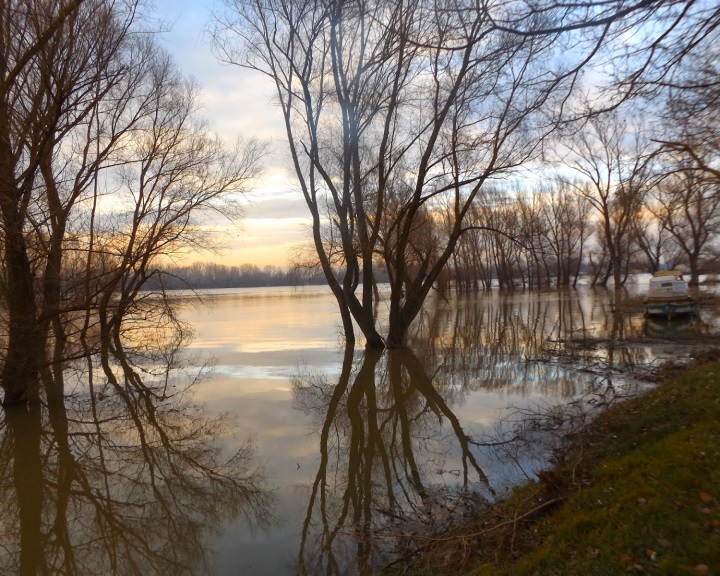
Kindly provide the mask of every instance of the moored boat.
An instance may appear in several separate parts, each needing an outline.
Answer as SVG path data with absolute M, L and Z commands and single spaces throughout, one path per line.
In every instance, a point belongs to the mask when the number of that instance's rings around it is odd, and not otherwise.
M 689 315 L 695 313 L 697 306 L 697 301 L 689 295 L 687 285 L 682 276 L 682 272 L 678 270 L 657 271 L 650 280 L 645 306 L 645 315 L 669 318 Z

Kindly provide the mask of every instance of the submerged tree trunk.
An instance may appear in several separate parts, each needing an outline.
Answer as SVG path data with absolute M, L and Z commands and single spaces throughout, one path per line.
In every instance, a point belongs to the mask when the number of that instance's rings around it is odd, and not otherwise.
M 689 286 L 696 287 L 700 285 L 699 278 L 700 274 L 699 265 L 699 252 L 695 251 L 689 255 L 689 261 L 690 273 Z
M 545 111 L 569 96 L 585 59 L 567 57 L 564 41 L 547 33 L 530 13 L 520 15 L 504 4 L 484 8 L 441 2 L 329 2 L 287 3 L 282 0 L 229 3 L 216 28 L 215 43 L 226 62 L 258 70 L 272 79 L 284 119 L 287 139 L 298 183 L 313 220 L 314 246 L 329 282 L 342 286 L 343 298 L 333 289 L 341 308 L 347 307 L 371 348 L 404 347 L 406 332 L 455 249 L 477 203 L 490 205 L 484 193 L 496 179 L 537 156 L 540 142 L 555 130 Z M 377 304 L 369 287 L 378 263 L 391 274 L 390 318 L 386 340 L 379 333 L 372 313 Z M 524 286 L 528 281 L 515 249 L 508 251 L 498 272 L 502 285 L 515 286 L 514 273 L 520 272 Z M 496 25 L 510 20 L 523 27 L 532 22 L 531 30 L 513 36 Z M 336 273 L 335 267 L 343 267 L 344 276 Z M 548 39 L 536 43 L 535 34 Z
M 3 247 L 6 270 L 6 300 L 8 320 L 8 340 L 4 366 L 0 378 L 5 394 L 3 404 L 7 406 L 19 405 L 29 401 L 36 401 L 38 393 L 37 380 L 38 367 L 43 348 L 43 344 L 37 322 L 37 313 L 33 287 L 33 274 L 27 254 L 22 228 L 22 222 L 13 198 L 13 191 L 3 187 L 0 205 L 4 222 L 5 239 Z

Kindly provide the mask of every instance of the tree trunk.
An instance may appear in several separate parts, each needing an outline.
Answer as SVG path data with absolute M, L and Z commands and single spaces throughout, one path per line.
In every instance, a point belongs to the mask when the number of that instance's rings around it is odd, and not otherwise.
M 624 283 L 622 277 L 622 270 L 620 266 L 614 264 L 613 269 L 613 281 L 615 290 L 620 290 Z
M 5 231 L 4 254 L 6 266 L 7 284 L 8 343 L 1 379 L 5 395 L 3 404 L 8 407 L 38 400 L 38 388 L 37 381 L 39 362 L 43 348 L 43 344 L 37 324 L 37 313 L 33 287 L 33 275 L 27 255 L 21 220 L 16 203 L 13 198 L 14 194 L 4 189 L 0 203 Z
M 691 254 L 689 257 L 690 275 L 689 286 L 694 287 L 699 286 L 699 275 L 700 275 L 698 263 L 698 254 Z

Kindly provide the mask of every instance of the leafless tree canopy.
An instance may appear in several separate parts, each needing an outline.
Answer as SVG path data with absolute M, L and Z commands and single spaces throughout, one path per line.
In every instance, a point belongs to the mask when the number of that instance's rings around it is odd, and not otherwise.
M 552 4 L 496 3 L 484 4 L 432 1 L 344 2 L 230 1 L 217 29 L 216 44 L 223 60 L 262 71 L 275 81 L 296 174 L 314 221 L 313 240 L 329 283 L 338 299 L 348 336 L 352 338 L 350 316 L 356 321 L 371 346 L 403 346 L 407 329 L 467 228 L 467 214 L 487 184 L 537 156 L 545 137 L 554 130 L 582 66 L 593 57 L 621 14 L 630 13 L 640 4 L 615 3 L 610 10 L 597 4 L 579 11 Z M 390 321 L 386 336 L 381 334 L 372 317 L 375 262 L 381 263 L 391 276 Z M 344 262 L 344 276 L 333 275 L 331 264 Z M 568 34 L 575 29 L 593 33 Z M 597 19 L 598 28 L 585 25 Z M 439 234 L 442 213 L 444 232 Z
M 262 148 L 252 142 L 229 152 L 197 117 L 197 91 L 155 42 L 140 14 L 142 3 L 93 0 L 38 2 L 5 2 L 0 9 L 0 223 L 3 271 L 0 295 L 7 333 L 2 378 L 6 404 L 21 403 L 37 393 L 32 390 L 39 368 L 51 365 L 60 370 L 63 359 L 99 325 L 99 330 L 109 336 L 129 312 L 147 280 L 156 274 L 157 259 L 205 242 L 199 218 L 203 211 L 222 208 L 224 214 L 233 214 L 233 198 L 255 173 Z
M 462 235 L 485 233 L 510 241 L 502 257 L 512 269 L 516 254 L 547 233 L 535 222 L 527 222 L 520 232 L 487 215 L 489 185 L 540 156 L 549 135 L 570 119 L 597 116 L 575 138 L 591 164 L 601 160 L 590 148 L 603 147 L 616 158 L 602 160 L 614 174 L 599 176 L 580 169 L 594 191 L 580 194 L 597 210 L 599 244 L 605 252 L 600 274 L 621 286 L 629 270 L 630 241 L 636 237 L 649 170 L 648 150 L 637 150 L 635 168 L 620 175 L 616 171 L 633 154 L 610 143 L 623 122 L 617 118 L 598 118 L 598 110 L 614 109 L 633 97 L 656 95 L 679 82 L 685 68 L 708 50 L 717 34 L 718 10 L 711 2 L 688 0 L 619 0 L 569 5 L 549 0 L 478 3 L 440 0 L 350 1 L 227 0 L 215 27 L 215 43 L 221 60 L 260 71 L 273 80 L 284 119 L 294 170 L 313 219 L 313 240 L 323 271 L 339 303 L 346 334 L 353 340 L 353 319 L 371 347 L 404 346 L 406 331 L 433 285 L 443 281 L 447 263 L 467 248 Z M 376 325 L 373 314 L 379 296 L 374 286 L 379 268 L 390 274 L 389 325 L 385 331 Z M 568 107 L 587 67 L 604 72 L 608 82 L 591 79 L 584 91 L 594 86 L 598 98 L 582 111 Z M 527 267 L 540 270 L 540 257 Z M 569 266 L 564 264 L 563 283 L 569 278 Z M 587 238 L 589 225 L 583 227 L 579 237 Z M 576 255 L 564 251 L 564 257 L 572 261 Z

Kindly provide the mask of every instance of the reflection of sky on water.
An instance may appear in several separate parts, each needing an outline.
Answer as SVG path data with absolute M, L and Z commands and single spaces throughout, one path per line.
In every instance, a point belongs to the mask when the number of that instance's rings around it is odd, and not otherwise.
M 0 411 L 0 487 L 6 507 L 0 520 L 6 552 L 0 554 L 0 572 L 17 573 L 18 549 L 25 551 L 19 562 L 29 574 L 40 561 L 59 566 L 72 556 L 79 564 L 65 574 L 107 574 L 106 563 L 121 557 L 122 572 L 149 576 L 201 572 L 212 548 L 210 573 L 219 575 L 308 573 L 360 574 L 395 557 L 398 545 L 413 545 L 407 534 L 437 535 L 477 504 L 477 498 L 501 496 L 515 483 L 535 475 L 567 431 L 567 415 L 583 420 L 594 406 L 614 399 L 613 393 L 635 393 L 640 383 L 632 378 L 665 357 L 678 361 L 717 341 L 718 314 L 704 309 L 700 318 L 674 322 L 644 320 L 640 311 L 616 314 L 611 292 L 595 291 L 469 295 L 431 298 L 414 328 L 408 349 L 380 352 L 341 348 L 334 299 L 324 288 L 237 291 L 204 297 L 201 306 L 181 301 L 180 315 L 197 335 L 193 345 L 182 350 L 180 335 L 158 314 L 127 324 L 128 339 L 101 342 L 100 352 L 43 378 L 48 400 L 65 393 L 65 402 L 50 401 L 25 413 Z
M 182 318 L 192 326 L 195 335 L 187 353 L 213 358 L 213 374 L 202 387 L 197 398 L 212 411 L 234 413 L 239 419 L 239 435 L 252 434 L 272 487 L 276 488 L 277 505 L 274 511 L 280 522 L 268 531 L 250 533 L 240 524 L 228 526 L 211 545 L 215 550 L 214 569 L 217 575 L 254 574 L 293 574 L 308 487 L 312 481 L 317 458 L 317 441 L 309 432 L 308 418 L 293 407 L 291 380 L 305 365 L 327 374 L 337 374 L 342 360 L 338 337 L 336 304 L 325 288 L 294 289 L 248 289 L 216 296 L 202 305 L 183 306 Z
M 212 412 L 195 402 L 193 390 L 203 383 L 202 371 L 170 362 L 159 363 L 160 357 L 175 358 L 172 342 L 147 356 L 148 349 L 125 350 L 120 340 L 114 340 L 115 347 L 104 346 L 98 356 L 102 356 L 102 370 L 98 366 L 100 359 L 91 355 L 64 370 L 42 375 L 46 401 L 21 409 L 7 409 L 0 412 L 0 491 L 4 505 L 0 519 L 0 574 L 61 574 L 83 576 L 114 574 L 178 576 L 182 574 L 215 574 L 207 569 L 208 553 L 206 543 L 214 538 L 219 527 L 232 523 L 244 532 L 272 524 L 270 509 L 276 506 L 251 439 L 239 432 L 231 413 Z
M 296 290 L 279 288 L 229 291 L 208 299 L 201 305 L 185 305 L 180 316 L 193 327 L 195 338 L 186 354 L 213 359 L 213 375 L 199 388 L 197 399 L 214 412 L 231 412 L 239 417 L 239 435 L 252 434 L 271 485 L 277 488 L 279 524 L 264 533 L 249 533 L 241 526 L 228 526 L 211 546 L 216 550 L 215 569 L 217 574 L 295 574 L 300 536 L 312 486 L 319 464 L 318 441 L 324 418 L 323 406 L 336 384 L 344 361 L 335 301 L 324 287 Z M 654 362 L 659 355 L 650 342 L 627 346 L 627 340 L 643 337 L 646 326 L 641 314 L 613 315 L 612 292 L 583 289 L 576 292 L 563 292 L 474 295 L 431 300 L 417 323 L 417 334 L 411 346 L 434 386 L 465 430 L 474 440 L 505 432 L 512 424 L 495 425 L 518 407 L 564 402 L 592 390 L 602 390 L 609 385 L 631 392 L 634 384 L 628 373 Z M 426 482 L 435 488 L 457 486 L 462 454 L 447 420 L 431 415 L 412 445 Z M 499 462 L 493 450 L 473 448 L 479 463 L 500 495 L 523 475 L 516 466 Z M 377 391 L 382 413 L 393 406 L 382 362 L 378 364 Z M 528 475 L 539 468 L 547 455 L 544 449 L 515 456 Z M 300 377 L 310 394 L 299 405 L 292 386 Z M 340 459 L 332 481 L 342 483 L 349 473 Z M 341 451 L 343 420 L 333 425 Z M 362 350 L 357 350 L 351 383 L 361 363 Z M 423 397 L 411 394 L 411 411 Z M 323 391 L 312 395 L 314 381 Z
M 269 379 L 288 380 L 297 374 L 299 366 L 309 364 L 313 366 L 314 370 L 329 374 L 334 374 L 340 371 L 340 364 L 331 362 L 319 363 L 311 362 L 309 355 L 304 355 L 299 362 L 294 366 L 289 364 L 281 365 L 224 364 L 214 366 L 214 372 L 216 375 L 230 378 L 251 379 L 257 379 L 262 378 Z M 284 388 L 289 391 L 289 386 Z

